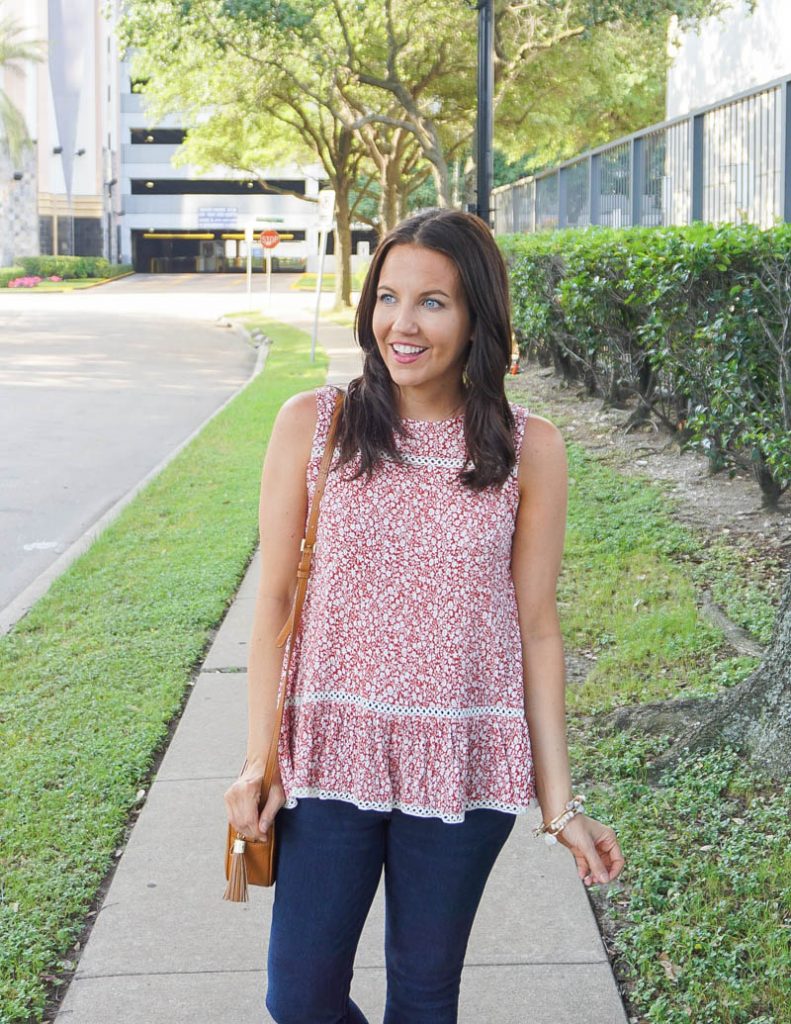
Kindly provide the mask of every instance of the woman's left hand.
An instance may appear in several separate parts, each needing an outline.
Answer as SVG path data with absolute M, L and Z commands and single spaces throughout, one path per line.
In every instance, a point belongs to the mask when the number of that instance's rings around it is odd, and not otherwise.
M 580 812 L 570 819 L 565 826 L 556 836 L 558 842 L 570 849 L 575 859 L 579 876 L 587 887 L 595 883 L 606 884 L 612 881 L 620 874 L 625 862 L 614 829 Z

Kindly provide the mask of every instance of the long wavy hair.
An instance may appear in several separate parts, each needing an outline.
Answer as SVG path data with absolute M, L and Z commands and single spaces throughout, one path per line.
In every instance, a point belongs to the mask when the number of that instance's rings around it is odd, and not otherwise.
M 398 462 L 403 462 L 395 442 L 395 434 L 408 435 L 409 430 L 398 414 L 395 385 L 378 348 L 372 325 L 381 268 L 387 255 L 396 245 L 415 244 L 440 253 L 451 259 L 457 267 L 472 326 L 472 336 L 461 381 L 464 395 L 464 433 L 469 467 L 459 471 L 459 482 L 475 490 L 504 483 L 516 461 L 513 433 L 514 418 L 505 394 L 505 376 L 509 368 L 512 344 L 508 276 L 503 257 L 486 222 L 473 214 L 447 209 L 432 209 L 409 217 L 392 229 L 377 246 L 365 279 L 355 317 L 355 337 L 364 354 L 363 373 L 348 384 L 337 436 L 339 451 L 336 469 L 360 455 L 360 464 L 352 480 L 367 472 L 369 479 L 385 455 Z

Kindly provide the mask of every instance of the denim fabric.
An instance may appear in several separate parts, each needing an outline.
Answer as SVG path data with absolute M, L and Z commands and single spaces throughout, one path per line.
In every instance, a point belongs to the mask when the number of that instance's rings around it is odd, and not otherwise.
M 487 809 L 468 810 L 463 823 L 447 823 L 436 817 L 420 817 L 397 810 L 385 812 L 360 809 L 348 801 L 301 797 L 296 808 L 281 808 L 277 816 L 276 878 L 268 957 L 267 1008 L 276 1024 L 369 1024 L 365 1016 L 349 995 L 356 949 L 384 867 L 385 879 L 385 952 L 387 989 L 384 1024 L 456 1024 L 463 962 L 471 929 L 489 874 L 515 823 L 515 814 Z

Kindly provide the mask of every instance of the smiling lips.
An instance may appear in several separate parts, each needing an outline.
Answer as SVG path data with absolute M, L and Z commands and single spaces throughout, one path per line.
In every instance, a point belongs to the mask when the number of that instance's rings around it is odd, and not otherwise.
M 392 347 L 396 361 L 400 363 L 407 364 L 414 362 L 426 351 L 426 348 L 404 343 L 392 343 Z

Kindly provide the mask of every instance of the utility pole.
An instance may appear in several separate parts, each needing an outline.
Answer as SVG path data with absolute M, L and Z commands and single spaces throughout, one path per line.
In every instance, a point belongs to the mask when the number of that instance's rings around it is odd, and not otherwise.
M 478 0 L 478 52 L 477 101 L 477 153 L 476 166 L 477 188 L 477 215 L 490 225 L 491 192 L 493 173 L 493 104 L 494 82 L 494 46 L 493 41 L 494 23 L 494 0 Z

